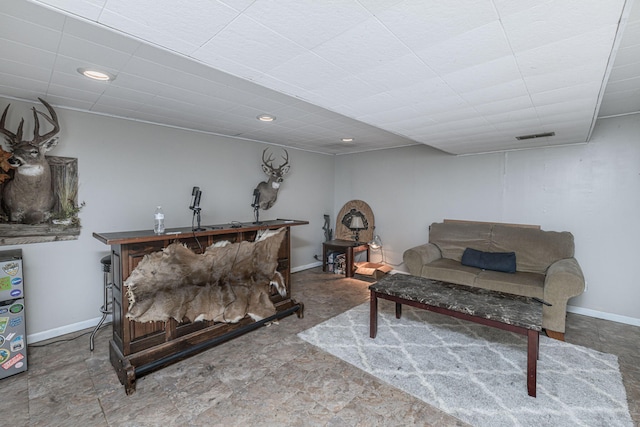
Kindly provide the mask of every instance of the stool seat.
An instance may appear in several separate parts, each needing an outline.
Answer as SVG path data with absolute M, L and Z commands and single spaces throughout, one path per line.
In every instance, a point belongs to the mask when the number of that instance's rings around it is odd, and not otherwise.
M 102 258 L 101 258 L 100 262 L 105 265 L 111 265 L 111 255 L 107 255 Z

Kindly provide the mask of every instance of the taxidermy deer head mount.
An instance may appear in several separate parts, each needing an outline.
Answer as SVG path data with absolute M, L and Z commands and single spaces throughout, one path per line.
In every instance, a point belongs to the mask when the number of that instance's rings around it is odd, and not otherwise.
M 12 155 L 7 161 L 11 166 L 16 168 L 13 179 L 7 182 L 3 191 L 3 201 L 11 222 L 34 224 L 48 221 L 55 201 L 55 197 L 53 192 L 50 166 L 44 154 L 57 145 L 58 138 L 53 138 L 60 130 L 57 115 L 51 106 L 44 99 L 38 98 L 48 111 L 49 116 L 33 107 L 34 127 L 34 138 L 30 140 L 23 139 L 23 132 L 24 118 L 22 118 L 15 134 L 4 127 L 10 103 L 5 109 L 0 120 L 0 131 L 5 137 Z M 40 136 L 40 124 L 38 114 L 45 118 L 54 128 L 48 132 Z
M 263 170 L 269 177 L 267 182 L 260 182 L 254 191 L 257 198 L 260 209 L 267 210 L 275 204 L 279 188 L 285 175 L 289 172 L 290 168 L 287 151 L 283 149 L 285 155 L 281 158 L 285 161 L 278 167 L 274 167 L 273 164 L 274 159 L 271 153 L 269 154 L 268 158 L 265 158 L 268 148 L 263 151 L 262 159 L 263 163 L 262 166 Z

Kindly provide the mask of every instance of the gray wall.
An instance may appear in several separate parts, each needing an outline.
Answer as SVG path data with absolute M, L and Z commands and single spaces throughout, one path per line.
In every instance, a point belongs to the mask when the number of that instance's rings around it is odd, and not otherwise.
M 571 230 L 576 239 L 576 254 L 588 281 L 588 292 L 570 301 L 574 311 L 640 325 L 639 290 L 635 272 L 640 226 L 636 219 L 640 210 L 640 115 L 598 121 L 591 143 L 576 146 L 459 157 L 450 156 L 423 146 L 334 157 L 289 149 L 292 166 L 273 209 L 262 213 L 263 220 L 284 217 L 307 220 L 311 224 L 293 228 L 292 268 L 297 271 L 317 264 L 312 255 L 321 253 L 323 214 L 330 214 L 333 224 L 338 211 L 347 200 L 360 199 L 370 204 L 376 217 L 377 233 L 383 237 L 385 259 L 400 270 L 403 250 L 426 241 L 428 224 L 450 218 L 539 224 L 546 230 Z M 79 158 L 79 199 L 88 203 L 79 215 L 84 228 L 78 241 L 21 245 L 25 258 L 26 293 L 28 304 L 27 327 L 31 342 L 91 326 L 97 322 L 101 298 L 102 275 L 99 260 L 109 249 L 91 236 L 93 232 L 151 229 L 156 204 L 164 206 L 167 227 L 190 226 L 191 214 L 188 208 L 192 186 L 202 187 L 202 224 L 252 220 L 251 195 L 256 184 L 265 178 L 260 166 L 263 144 L 58 109 L 62 128 L 59 145 L 49 154 Z M 11 102 L 8 128 L 15 129 L 22 115 L 29 121 L 31 104 L 0 99 L 0 108 Z M 373 261 L 380 260 L 380 253 L 373 253 Z
M 571 311 L 640 325 L 640 287 L 638 281 L 638 243 L 640 239 L 640 223 L 637 219 L 640 209 L 640 114 L 598 121 L 590 144 L 459 157 L 449 156 L 424 146 L 420 146 L 337 157 L 336 164 L 334 214 L 349 199 L 367 200 L 375 215 L 377 232 L 383 238 L 385 259 L 401 271 L 402 254 L 405 249 L 426 242 L 429 224 L 446 218 L 536 224 L 547 230 L 569 230 L 575 235 L 576 257 L 581 264 L 589 288 L 584 294 L 571 300 Z
M 79 200 L 87 203 L 80 213 L 82 231 L 78 241 L 55 242 L 21 245 L 25 261 L 25 291 L 28 307 L 26 323 L 31 342 L 90 326 L 96 323 L 102 301 L 102 275 L 99 259 L 109 251 L 107 247 L 91 236 L 93 232 L 104 232 L 151 229 L 156 205 L 163 205 L 167 227 L 182 227 L 191 225 L 190 199 L 192 186 L 197 185 L 202 189 L 202 224 L 210 224 L 253 220 L 252 192 L 258 182 L 267 179 L 261 168 L 262 151 L 268 145 L 60 109 L 56 109 L 60 118 L 61 128 L 59 144 L 48 154 L 78 158 L 79 178 Z M 261 219 L 291 218 L 311 221 L 309 225 L 297 226 L 292 229 L 292 267 L 299 269 L 317 263 L 312 256 L 320 253 L 322 237 L 323 214 L 330 214 L 333 204 L 334 158 L 330 156 L 289 149 L 291 169 L 280 189 L 278 200 L 272 209 L 261 212 Z M 21 116 L 31 123 L 30 104 L 0 98 L 0 108 L 12 102 L 7 127 L 15 131 Z M 280 148 L 271 146 L 276 156 L 280 156 Z M 0 250 L 10 249 L 16 246 L 2 246 Z M 25 136 L 33 136 L 29 128 Z

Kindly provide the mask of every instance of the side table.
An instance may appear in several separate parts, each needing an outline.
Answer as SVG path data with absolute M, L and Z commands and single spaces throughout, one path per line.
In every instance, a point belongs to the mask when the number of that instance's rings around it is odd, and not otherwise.
M 337 240 L 332 240 L 323 242 L 323 271 L 327 272 L 327 260 L 328 252 L 331 251 L 341 252 L 345 253 L 345 262 L 346 266 L 345 277 L 354 277 L 354 254 L 362 252 L 366 252 L 366 261 L 369 262 L 369 244 L 355 241 L 335 239 Z

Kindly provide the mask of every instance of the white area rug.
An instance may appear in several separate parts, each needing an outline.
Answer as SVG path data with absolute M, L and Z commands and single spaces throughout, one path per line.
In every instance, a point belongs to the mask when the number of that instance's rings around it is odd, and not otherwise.
M 633 426 L 616 356 L 569 344 L 541 336 L 537 376 L 537 398 L 528 397 L 526 383 L 526 337 L 403 305 L 402 319 L 395 319 L 394 305 L 379 300 L 378 334 L 375 339 L 369 338 L 369 303 L 364 304 L 298 334 L 303 339 L 392 385 L 474 426 Z

